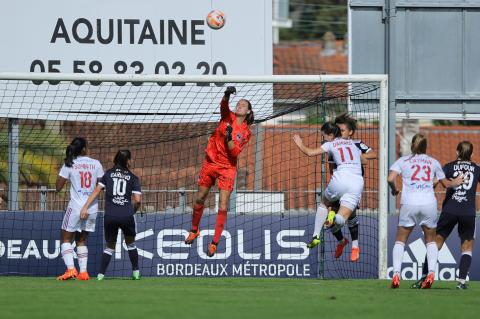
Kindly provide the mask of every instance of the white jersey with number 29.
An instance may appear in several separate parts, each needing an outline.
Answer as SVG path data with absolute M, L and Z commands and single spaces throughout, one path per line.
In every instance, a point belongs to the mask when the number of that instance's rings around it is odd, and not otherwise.
M 98 160 L 85 156 L 74 158 L 72 167 L 68 167 L 63 165 L 59 173 L 60 176 L 70 181 L 71 185 L 70 190 L 70 204 L 75 204 L 75 206 L 80 208 L 84 205 L 88 198 L 95 188 L 97 183 L 97 180 L 103 176 L 104 172 L 101 164 Z M 90 208 L 93 208 L 97 206 L 97 202 L 95 201 Z
M 321 147 L 324 151 L 328 153 L 333 159 L 336 165 L 334 172 L 344 172 L 362 176 L 361 157 L 361 152 L 355 144 L 355 141 L 341 138 L 338 138 L 332 141 L 324 143 Z
M 418 155 L 410 155 L 401 157 L 391 166 L 390 170 L 398 173 L 402 175 L 403 187 L 402 189 L 401 204 L 406 205 L 428 205 L 436 202 L 436 198 L 434 194 L 433 183 L 435 178 L 439 180 L 444 179 L 445 175 L 439 162 L 435 159 L 425 154 L 420 154 Z

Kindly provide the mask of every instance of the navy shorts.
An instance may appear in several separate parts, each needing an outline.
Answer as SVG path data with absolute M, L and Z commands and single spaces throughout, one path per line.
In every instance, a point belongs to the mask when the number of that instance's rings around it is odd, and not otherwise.
M 453 230 L 454 226 L 458 224 L 458 233 L 460 238 L 462 242 L 466 240 L 473 240 L 475 237 L 475 216 L 464 216 L 446 213 L 447 212 L 442 212 L 437 223 L 436 233 L 446 239 L 450 234 Z
M 131 236 L 135 237 L 136 233 L 136 222 L 134 216 L 120 216 L 122 217 L 117 216 L 105 215 L 104 218 L 104 233 L 106 242 L 116 242 L 117 237 L 118 233 L 118 229 L 121 229 L 125 237 L 126 236 Z

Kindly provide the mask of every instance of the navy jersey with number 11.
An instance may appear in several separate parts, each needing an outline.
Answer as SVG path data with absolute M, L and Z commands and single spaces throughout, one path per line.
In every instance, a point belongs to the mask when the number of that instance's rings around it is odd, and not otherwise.
M 128 170 L 118 167 L 114 167 L 106 172 L 100 180 L 99 185 L 105 189 L 105 215 L 122 217 L 131 216 L 135 213 L 134 210 L 131 198 L 132 194 L 141 194 L 140 182 L 138 177 Z

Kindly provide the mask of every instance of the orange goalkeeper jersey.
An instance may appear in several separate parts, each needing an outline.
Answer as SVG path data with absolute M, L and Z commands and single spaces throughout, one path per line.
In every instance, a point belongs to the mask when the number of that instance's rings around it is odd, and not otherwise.
M 251 132 L 248 125 L 245 121 L 239 125 L 237 123 L 235 112 L 230 111 L 228 101 L 224 99 L 222 99 L 220 107 L 221 113 L 221 119 L 219 124 L 214 132 L 210 137 L 206 150 L 207 159 L 223 167 L 236 167 L 237 159 L 238 156 L 248 142 L 251 136 Z M 233 149 L 229 150 L 226 141 L 225 143 L 226 129 L 229 123 L 232 127 L 232 139 L 235 145 Z

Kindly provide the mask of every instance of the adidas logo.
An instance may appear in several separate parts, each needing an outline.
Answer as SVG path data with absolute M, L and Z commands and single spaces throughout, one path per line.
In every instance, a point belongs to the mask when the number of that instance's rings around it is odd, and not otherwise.
M 418 280 L 422 274 L 422 268 L 426 253 L 426 246 L 422 239 L 417 239 L 406 247 L 403 257 L 401 275 L 401 279 L 406 280 Z M 458 275 L 458 270 L 456 266 L 456 261 L 446 243 L 445 243 L 439 252 L 437 265 L 436 268 L 436 280 L 454 281 Z M 390 266 L 387 270 L 387 274 L 390 280 L 393 275 L 393 267 Z

